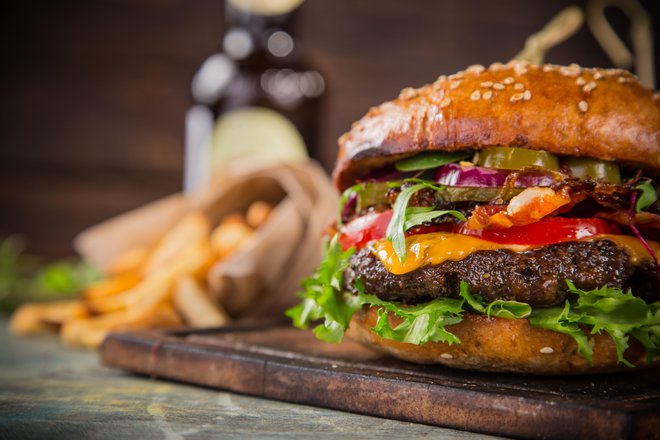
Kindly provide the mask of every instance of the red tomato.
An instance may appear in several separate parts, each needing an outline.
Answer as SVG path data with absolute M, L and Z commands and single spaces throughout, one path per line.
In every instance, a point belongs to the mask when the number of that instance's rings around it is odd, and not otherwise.
M 363 216 L 356 218 L 340 228 L 340 235 L 338 240 L 344 250 L 354 247 L 359 250 L 365 246 L 369 241 L 382 239 L 386 235 L 386 231 L 392 215 L 392 211 L 388 210 L 380 213 L 375 212 L 369 213 Z
M 420 226 L 408 231 L 407 235 L 422 234 L 441 231 L 448 231 L 476 237 L 501 244 L 546 245 L 570 241 L 605 234 L 620 234 L 621 230 L 617 226 L 597 218 L 577 218 L 549 217 L 532 224 L 504 229 L 479 230 L 467 229 L 464 222 L 456 224 L 449 223 L 427 226 Z M 379 213 L 370 213 L 354 220 L 343 226 L 340 230 L 339 242 L 344 250 L 354 247 L 359 250 L 372 240 L 378 240 L 386 237 L 386 230 L 392 216 L 392 210 Z
M 580 239 L 603 234 L 620 234 L 621 230 L 617 226 L 596 218 L 574 218 L 550 217 L 528 225 L 511 227 L 506 229 L 483 229 L 479 230 L 467 229 L 463 223 L 455 232 L 480 238 L 490 241 L 503 244 L 540 245 L 546 245 Z

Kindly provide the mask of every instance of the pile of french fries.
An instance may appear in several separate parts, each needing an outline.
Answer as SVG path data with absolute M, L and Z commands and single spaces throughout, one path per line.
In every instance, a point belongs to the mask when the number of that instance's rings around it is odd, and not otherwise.
M 15 311 L 10 320 L 10 330 L 17 334 L 29 334 L 58 330 L 62 341 L 68 344 L 94 348 L 99 346 L 108 333 L 156 328 L 195 327 L 213 327 L 226 325 L 231 319 L 223 308 L 209 298 L 206 282 L 207 271 L 217 262 L 227 258 L 254 238 L 256 229 L 268 219 L 273 207 L 264 201 L 253 202 L 244 214 L 229 214 L 213 229 L 207 215 L 198 211 L 188 213 L 151 248 L 137 247 L 129 250 L 116 258 L 106 270 L 106 278 L 87 287 L 79 300 L 48 303 L 25 304 Z

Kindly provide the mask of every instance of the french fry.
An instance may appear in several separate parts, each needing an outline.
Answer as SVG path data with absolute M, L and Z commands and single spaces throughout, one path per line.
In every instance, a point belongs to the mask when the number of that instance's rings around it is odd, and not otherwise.
M 208 240 L 210 232 L 210 221 L 207 216 L 200 212 L 194 211 L 183 217 L 160 241 L 154 250 L 152 251 L 143 268 L 143 273 L 147 276 L 169 262 L 177 260 L 182 251 L 189 246 L 191 242 L 197 242 L 203 240 Z
M 228 216 L 211 232 L 210 240 L 211 248 L 219 259 L 225 258 L 249 241 L 253 237 L 254 233 L 253 229 L 247 225 L 241 216 L 237 215 Z
M 116 257 L 105 269 L 105 272 L 110 276 L 118 276 L 126 273 L 139 272 L 146 262 L 150 254 L 148 247 L 134 247 Z
M 198 276 L 202 270 L 206 269 L 212 256 L 208 241 L 200 241 L 191 244 L 179 254 L 177 259 L 169 262 L 155 271 L 142 282 L 133 288 L 125 292 L 127 307 L 138 309 L 142 311 L 152 309 L 157 305 L 170 300 L 174 284 L 177 279 L 186 275 Z
M 82 295 L 83 299 L 89 301 L 101 298 L 106 298 L 117 294 L 133 287 L 141 281 L 142 277 L 134 272 L 128 272 L 117 276 L 101 280 L 90 285 L 83 291 Z
M 12 333 L 23 335 L 46 332 L 57 328 L 67 321 L 88 316 L 87 312 L 81 301 L 59 301 L 48 303 L 35 303 L 25 304 L 20 307 L 13 313 L 9 323 L 9 328 Z
M 266 202 L 262 201 L 256 201 L 251 204 L 246 213 L 246 223 L 251 227 L 255 229 L 265 223 L 270 215 L 273 209 L 272 205 Z
M 142 277 L 135 273 L 126 273 L 113 278 L 106 279 L 90 285 L 83 293 L 83 301 L 88 310 L 92 313 L 97 314 L 113 312 L 125 308 L 127 296 L 123 293 L 139 284 L 142 279 Z
M 89 299 L 84 302 L 90 311 L 97 314 L 115 312 L 130 307 L 137 307 L 143 310 L 151 308 L 170 299 L 174 283 L 179 276 L 188 275 L 196 276 L 205 270 L 211 260 L 211 252 L 208 245 L 204 240 L 196 243 L 189 243 L 187 249 L 183 249 L 178 259 L 168 262 L 131 287 L 114 295 Z
M 183 277 L 178 280 L 173 296 L 173 302 L 176 309 L 182 317 L 187 325 L 194 328 L 211 327 L 216 327 L 226 325 L 230 319 L 226 312 L 217 305 L 212 302 L 206 293 L 194 279 L 190 277 Z
M 146 329 L 156 327 L 178 327 L 182 324 L 180 319 L 170 304 L 162 304 L 153 309 L 140 312 L 129 310 L 120 311 L 84 319 L 78 319 L 65 323 L 62 327 L 60 334 L 61 340 L 67 344 L 94 348 L 98 347 L 109 332 L 116 331 L 126 331 Z

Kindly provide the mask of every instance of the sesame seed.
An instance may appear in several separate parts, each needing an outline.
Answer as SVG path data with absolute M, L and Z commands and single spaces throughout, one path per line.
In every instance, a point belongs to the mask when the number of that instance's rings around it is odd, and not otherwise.
M 447 97 L 446 97 L 440 102 L 439 106 L 440 108 L 444 108 L 450 105 L 451 103 L 451 98 Z
M 459 87 L 459 86 L 461 82 L 459 79 L 458 81 L 454 81 L 450 82 L 450 87 L 449 85 L 450 90 L 454 90 Z
M 581 112 L 587 112 L 589 107 L 587 102 L 583 100 L 578 103 L 578 107 Z
M 442 75 L 438 77 L 437 82 L 443 82 L 447 80 L 447 76 L 446 75 Z
M 523 99 L 523 93 L 516 93 L 510 97 L 510 102 L 513 103 L 517 102 Z
M 481 95 L 479 90 L 474 90 L 470 97 L 471 100 L 476 101 L 480 99 Z
M 417 90 L 413 88 L 409 87 L 402 90 L 399 96 L 402 99 L 410 99 L 416 97 L 418 94 Z
M 482 97 L 484 98 L 482 99 L 490 100 L 492 97 L 492 91 L 489 90 L 485 92 L 484 93 Z
M 589 93 L 597 87 L 597 83 L 594 81 L 592 81 L 588 83 L 582 88 L 582 91 L 585 93 Z
M 489 88 L 493 86 L 493 82 L 491 81 L 481 82 L 480 86 L 485 88 Z
M 489 67 L 490 70 L 495 71 L 499 71 L 504 69 L 506 67 L 500 62 L 493 62 Z
M 576 81 L 576 85 L 581 86 L 585 85 L 586 81 L 583 77 L 578 77 Z
M 525 101 L 529 101 L 530 100 L 532 95 L 530 90 L 526 90 L 523 94 L 523 98 Z
M 653 95 L 653 99 L 656 100 L 660 100 L 660 92 L 655 92 Z
M 603 74 L 602 73 L 597 71 L 598 72 L 595 72 L 593 76 L 594 80 L 599 80 L 603 78 Z
M 552 354 L 554 351 L 554 349 L 550 347 L 544 347 L 539 350 L 541 354 Z
M 514 70 L 517 76 L 525 75 L 527 72 L 527 67 L 522 63 L 518 63 L 514 64 Z
M 621 76 L 617 78 L 617 82 L 620 83 L 624 83 L 626 82 L 626 78 L 622 76 Z
M 521 83 L 516 83 L 514 86 L 514 90 L 519 91 L 523 91 L 524 89 L 524 85 Z
M 466 71 L 470 73 L 474 73 L 478 75 L 479 74 L 485 70 L 484 66 L 477 64 L 476 65 L 472 65 L 467 68 Z
M 506 87 L 503 84 L 499 83 L 494 83 L 492 87 L 496 90 L 502 90 Z
M 542 71 L 547 73 L 553 70 L 554 70 L 554 66 L 547 64 L 542 67 Z
M 503 84 L 508 85 L 512 84 L 514 82 L 514 78 L 512 77 L 506 77 L 502 82 Z
M 443 359 L 453 359 L 453 356 L 451 354 L 447 353 L 443 353 L 439 356 Z

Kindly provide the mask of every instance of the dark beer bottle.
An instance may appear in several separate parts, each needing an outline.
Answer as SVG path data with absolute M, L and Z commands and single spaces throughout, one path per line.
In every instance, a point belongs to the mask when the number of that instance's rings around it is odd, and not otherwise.
M 267 163 L 304 161 L 307 156 L 318 157 L 315 150 L 320 99 L 325 91 L 325 81 L 321 74 L 304 59 L 294 34 L 294 20 L 303 0 L 225 0 L 225 32 L 222 39 L 222 50 L 206 59 L 193 78 L 192 85 L 193 104 L 186 114 L 185 165 L 185 190 L 191 190 L 209 181 L 213 175 L 224 167 L 256 166 Z

